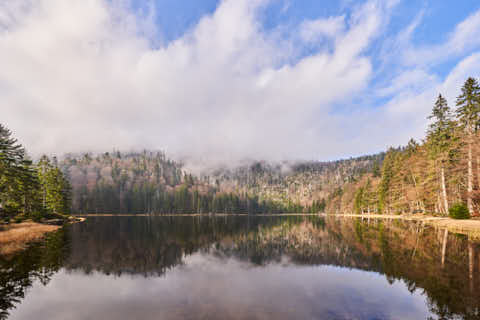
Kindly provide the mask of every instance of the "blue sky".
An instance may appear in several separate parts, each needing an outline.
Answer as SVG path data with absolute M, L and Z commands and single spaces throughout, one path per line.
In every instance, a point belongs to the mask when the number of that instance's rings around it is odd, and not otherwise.
M 443 41 L 456 25 L 480 8 L 480 2 L 476 0 L 465 0 L 453 2 L 447 1 L 408 0 L 400 2 L 393 13 L 386 32 L 386 36 L 396 34 L 413 21 L 415 17 L 423 12 L 423 17 L 412 38 L 412 42 L 417 45 L 426 44 L 433 44 Z M 180 37 L 186 32 L 194 27 L 203 16 L 212 14 L 220 3 L 220 0 L 204 0 L 200 1 L 156 0 L 150 2 L 134 0 L 131 4 L 132 11 L 138 10 L 145 11 L 154 3 L 156 17 L 155 21 L 162 35 L 162 39 L 167 43 Z M 296 26 L 306 19 L 313 19 L 338 15 L 348 15 L 354 6 L 363 1 L 345 0 L 341 1 L 297 0 L 272 0 L 267 6 L 261 16 L 262 27 L 268 30 L 285 24 Z M 445 74 L 451 66 L 447 64 L 438 68 L 439 74 Z M 373 44 L 370 52 L 375 54 L 375 44 Z
M 443 40 L 448 32 L 452 30 L 455 25 L 480 8 L 480 3 L 475 0 L 464 0 L 455 2 L 443 1 L 408 0 L 399 3 L 392 17 L 388 33 L 394 33 L 400 31 L 405 25 L 409 23 L 424 9 L 425 17 L 417 29 L 413 40 L 417 43 L 433 43 Z M 330 1 L 308 0 L 295 1 L 291 0 L 274 0 L 269 4 L 264 13 L 264 19 L 262 23 L 265 28 L 273 28 L 281 24 L 299 24 L 305 19 L 313 19 L 335 15 L 348 14 L 352 7 L 361 1 Z M 153 0 L 156 11 L 156 22 L 166 38 L 170 41 L 178 38 L 185 32 L 190 29 L 205 15 L 213 13 L 219 4 L 219 0 L 186 1 L 170 0 Z M 146 9 L 151 3 L 135 0 L 131 5 L 133 10 Z
M 0 57 L 7 67 L 0 69 L 0 94 L 6 106 L 4 120 L 34 154 L 46 150 L 53 153 L 141 148 L 162 149 L 176 156 L 217 161 L 227 161 L 247 158 L 328 160 L 376 152 L 405 143 L 411 138 L 422 139 L 431 107 L 438 93 L 445 94 L 452 108 L 462 82 L 469 76 L 480 77 L 480 2 L 471 0 L 457 1 L 367 0 L 363 1 L 223 0 L 182 1 L 164 0 L 90 0 L 66 4 L 63 0 L 13 0 L 0 5 Z M 45 137 L 37 137 L 38 130 L 45 132 Z

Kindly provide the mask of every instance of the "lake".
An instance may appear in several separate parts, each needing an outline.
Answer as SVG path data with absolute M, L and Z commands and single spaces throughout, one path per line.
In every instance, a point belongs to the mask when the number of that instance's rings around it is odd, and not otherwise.
M 0 319 L 113 319 L 438 319 L 480 319 L 480 243 L 463 236 L 426 226 L 421 223 L 398 220 L 312 216 L 132 216 L 88 217 L 86 221 L 66 227 L 48 236 L 45 242 L 33 244 L 26 250 L 11 257 L 0 257 Z

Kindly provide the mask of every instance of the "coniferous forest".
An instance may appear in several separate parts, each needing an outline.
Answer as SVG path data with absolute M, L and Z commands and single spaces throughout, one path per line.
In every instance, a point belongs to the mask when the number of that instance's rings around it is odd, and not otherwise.
M 424 140 L 419 143 L 412 139 L 405 147 L 391 148 L 386 152 L 380 172 L 372 172 L 358 177 L 353 181 L 343 186 L 337 194 L 331 196 L 327 207 L 329 211 L 338 212 L 413 213 L 434 213 L 447 215 L 452 205 L 465 205 L 471 214 L 478 213 L 480 208 L 480 86 L 476 79 L 468 77 L 455 101 L 455 106 L 449 106 L 445 97 L 440 94 L 434 104 L 429 118 L 430 122 Z
M 34 162 L 27 157 L 25 149 L 13 136 L 11 131 L 0 123 L 0 219 L 8 221 L 11 218 L 23 219 L 30 218 L 34 220 L 39 220 L 43 218 L 57 217 L 66 214 L 70 212 L 70 183 L 60 169 L 56 159 L 51 160 L 46 156 L 42 156 L 39 161 Z

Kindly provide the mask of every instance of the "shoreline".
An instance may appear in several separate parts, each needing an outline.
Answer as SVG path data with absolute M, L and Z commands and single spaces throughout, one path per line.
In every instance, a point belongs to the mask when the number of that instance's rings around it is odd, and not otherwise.
M 55 219 L 47 220 L 43 223 L 35 222 L 29 220 L 18 223 L 13 223 L 4 225 L 0 225 L 0 256 L 8 256 L 14 254 L 27 248 L 30 243 L 43 240 L 47 234 L 58 230 L 66 224 L 71 224 L 85 221 L 86 218 L 73 217 L 71 216 L 67 219 Z
M 350 217 L 363 218 L 386 219 L 412 221 L 418 221 L 435 228 L 447 229 L 450 232 L 459 234 L 463 234 L 476 239 L 480 239 L 480 220 L 476 219 L 454 219 L 447 217 L 439 217 L 420 215 L 390 215 L 368 214 L 322 214 L 320 215 L 327 216 Z
M 48 233 L 56 231 L 61 228 L 61 226 L 44 224 L 33 222 L 23 222 L 19 223 L 15 223 L 10 225 L 3 226 L 4 230 L 0 231 L 0 255 L 7 256 L 23 250 L 27 248 L 29 243 L 42 240 Z
M 141 217 L 162 217 L 179 216 L 194 217 L 203 216 L 207 217 L 212 216 L 210 217 L 217 216 L 256 216 L 297 216 L 301 215 L 306 216 L 317 216 L 322 214 L 314 213 L 291 213 L 269 214 L 258 214 L 236 213 L 214 213 L 210 214 L 206 213 L 184 214 L 147 214 L 144 213 L 140 214 L 76 214 L 72 216 L 79 218 L 84 217 L 110 217 L 117 216 L 132 217 L 136 216 Z
M 480 239 L 480 220 L 476 219 L 458 220 L 447 217 L 439 217 L 419 215 L 391 215 L 369 214 L 337 214 L 315 213 L 286 213 L 282 214 L 256 214 L 251 216 L 262 216 L 266 217 L 279 216 L 317 216 L 328 217 L 374 219 L 416 221 L 435 228 L 446 229 L 452 233 L 462 234 L 475 239 Z M 3 230 L 0 228 L 0 255 L 4 256 L 8 256 L 27 248 L 29 243 L 42 240 L 48 233 L 56 231 L 62 227 L 61 225 L 56 225 L 27 221 L 7 225 L 3 225 Z M 225 214 L 218 213 L 214 214 L 91 214 L 73 215 L 73 219 L 69 219 L 68 223 L 84 222 L 88 217 L 155 217 L 216 217 L 239 216 L 248 216 L 248 214 Z
M 440 217 L 421 215 L 391 215 L 369 214 L 338 214 L 316 213 L 284 213 L 282 214 L 253 214 L 250 216 L 307 216 L 340 217 L 365 218 L 401 220 L 410 221 L 419 221 L 427 225 L 437 228 L 447 229 L 449 232 L 463 234 L 480 240 L 480 219 L 472 219 L 460 220 L 447 217 Z M 72 215 L 78 218 L 99 217 L 112 217 L 116 216 L 131 217 L 173 217 L 177 216 L 188 217 L 214 217 L 237 216 L 247 216 L 250 214 L 230 214 L 220 213 L 210 214 L 206 213 L 202 214 L 195 214 L 84 214 Z

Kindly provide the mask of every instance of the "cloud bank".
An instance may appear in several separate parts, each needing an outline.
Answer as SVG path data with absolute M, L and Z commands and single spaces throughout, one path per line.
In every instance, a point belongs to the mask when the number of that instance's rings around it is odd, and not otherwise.
M 388 145 L 405 144 L 410 137 L 422 137 L 434 97 L 441 91 L 453 99 L 465 77 L 480 74 L 480 54 L 472 51 L 478 48 L 480 13 L 475 13 L 459 24 L 443 43 L 427 47 L 416 47 L 411 43 L 410 36 L 421 17 L 399 35 L 388 37 L 381 42 L 381 57 L 375 57 L 398 68 L 387 77 L 374 67 L 374 55 L 370 49 L 384 34 L 397 1 L 368 1 L 354 6 L 350 14 L 307 20 L 292 29 L 281 26 L 267 30 L 261 23 L 261 14 L 270 2 L 266 0 L 222 0 L 214 13 L 206 16 L 180 38 L 165 44 L 160 43 L 161 32 L 154 22 L 154 8 L 145 14 L 134 13 L 124 1 L 13 0 L 0 4 L 0 121 L 10 127 L 19 139 L 33 154 L 142 148 L 166 150 L 170 154 L 214 161 L 227 161 L 247 158 L 277 160 L 292 159 L 332 159 L 382 150 Z M 428 69 L 429 63 L 440 63 L 453 54 L 461 59 L 446 77 L 440 78 Z M 372 81 L 383 76 L 384 81 Z

